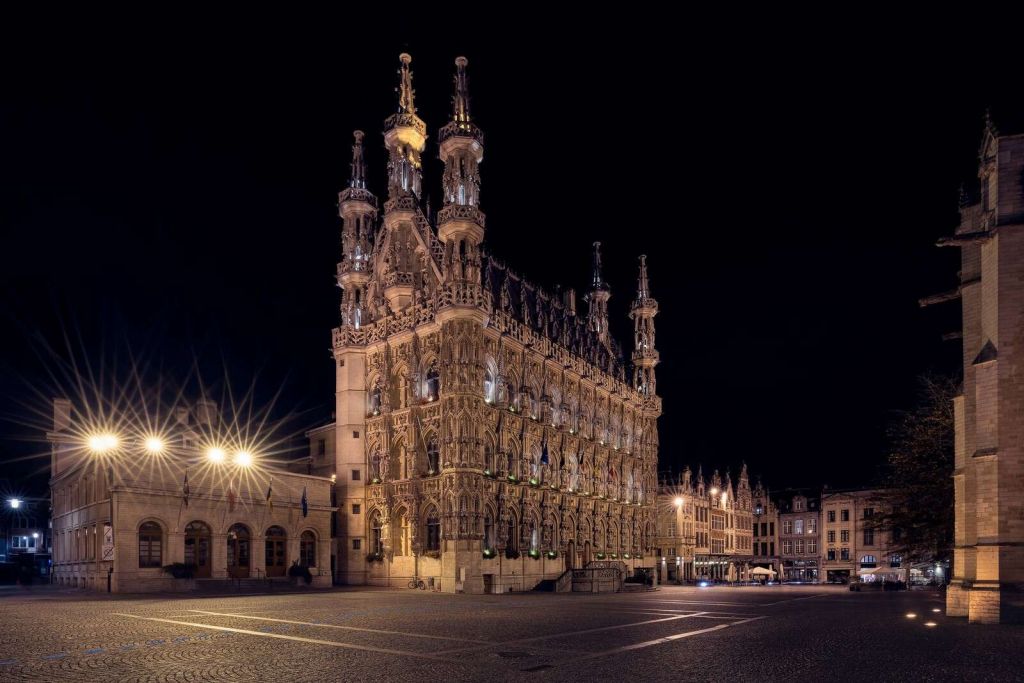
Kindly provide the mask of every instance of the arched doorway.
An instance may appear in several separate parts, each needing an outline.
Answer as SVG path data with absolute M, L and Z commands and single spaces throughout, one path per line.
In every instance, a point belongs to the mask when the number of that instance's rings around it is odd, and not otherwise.
M 575 568 L 576 558 L 576 550 L 574 541 L 569 541 L 566 546 L 565 559 L 565 570 L 571 570 Z
M 266 568 L 266 575 L 269 577 L 281 577 L 285 575 L 287 555 L 286 549 L 287 537 L 285 530 L 278 526 L 271 526 L 266 532 L 265 552 Z
M 229 530 L 227 536 L 227 567 L 229 576 L 233 578 L 246 578 L 250 577 L 251 533 L 244 524 L 236 523 Z
M 209 578 L 211 574 L 211 554 L 210 550 L 211 534 L 209 526 L 199 521 L 192 521 L 185 527 L 184 550 L 184 563 L 195 567 L 194 574 L 197 578 Z

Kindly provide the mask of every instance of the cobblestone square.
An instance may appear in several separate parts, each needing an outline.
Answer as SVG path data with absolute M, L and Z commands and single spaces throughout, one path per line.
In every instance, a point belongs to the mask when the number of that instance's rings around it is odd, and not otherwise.
M 965 620 L 945 618 L 940 592 L 854 593 L 832 586 L 715 587 L 706 589 L 669 586 L 655 592 L 602 595 L 525 594 L 497 596 L 446 595 L 414 590 L 355 590 L 225 597 L 109 596 L 40 588 L 24 592 L 8 591 L 0 600 L 4 617 L 0 631 L 0 680 L 67 681 L 184 681 L 217 680 L 272 681 L 433 680 L 580 680 L 613 679 L 672 680 L 923 680 L 1020 680 L 1015 654 L 1024 644 L 1024 627 L 968 625 Z

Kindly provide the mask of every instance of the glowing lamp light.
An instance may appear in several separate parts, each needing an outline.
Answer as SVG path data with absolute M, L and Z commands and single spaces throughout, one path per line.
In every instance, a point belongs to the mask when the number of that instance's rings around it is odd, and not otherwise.
M 929 621 L 924 623 L 924 626 L 929 627 L 936 627 L 937 623 L 933 621 Z
M 91 451 L 95 453 L 105 453 L 117 448 L 119 443 L 118 437 L 110 433 L 106 433 L 91 436 L 88 441 L 88 446 Z
M 212 462 L 216 463 L 220 463 L 224 462 L 226 455 L 225 451 L 221 448 L 217 447 L 211 447 L 207 452 L 207 459 Z
M 715 496 L 713 495 L 717 495 L 718 491 L 718 488 L 716 487 L 712 487 L 710 490 L 710 495 Z
M 234 457 L 234 464 L 241 467 L 250 467 L 253 462 L 253 457 L 248 451 L 238 451 Z
M 942 609 L 938 608 L 932 608 L 931 612 L 932 611 L 934 613 L 940 613 Z
M 32 538 L 37 539 L 39 538 L 39 533 L 37 532 L 33 532 L 32 534 Z
M 9 506 L 13 509 L 20 509 L 22 502 L 19 498 L 13 498 L 8 500 Z
M 905 617 L 909 619 L 913 619 L 917 617 L 917 614 L 912 612 L 905 614 Z
M 146 438 L 144 443 L 146 451 L 152 454 L 157 454 L 163 452 L 165 445 L 162 439 L 151 435 L 150 437 Z
M 682 497 L 675 497 L 674 502 L 675 506 L 680 507 L 682 506 L 684 501 Z

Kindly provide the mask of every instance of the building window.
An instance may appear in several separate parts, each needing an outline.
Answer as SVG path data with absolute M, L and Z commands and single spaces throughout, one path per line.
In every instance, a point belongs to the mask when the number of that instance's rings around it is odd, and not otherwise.
M 840 521 L 844 522 L 848 522 L 850 517 L 849 516 L 849 509 L 841 509 Z
M 827 540 L 830 544 L 835 542 L 835 531 L 830 529 L 827 533 Z
M 829 549 L 827 552 L 827 560 L 830 561 L 835 561 L 836 559 L 836 553 L 835 549 Z
M 799 498 L 795 498 L 793 503 L 793 507 L 794 511 L 799 512 L 804 510 L 804 500 Z
M 816 541 L 812 539 L 807 541 L 807 554 L 813 555 L 817 553 Z
M 804 530 L 804 521 L 805 520 L 801 519 L 794 520 L 794 525 L 793 532 L 796 534 L 803 534 Z
M 792 554 L 792 542 L 787 540 L 783 542 L 783 554 Z
M 863 544 L 867 546 L 874 545 L 874 530 L 868 529 L 863 530 Z
M 361 514 L 361 504 L 352 504 L 352 514 L 355 515 Z
M 426 375 L 424 399 L 429 402 L 438 400 L 440 387 L 439 378 L 439 373 L 436 366 L 432 364 L 429 369 Z
M 353 539 L 352 542 L 352 549 L 355 550 L 361 550 L 361 539 Z
M 486 403 L 491 404 L 495 403 L 496 399 L 496 381 L 495 383 L 494 373 L 490 367 L 487 367 L 485 371 L 483 390 L 484 388 L 484 398 Z
M 440 541 L 441 529 L 440 522 L 435 513 L 431 513 L 427 518 L 426 527 L 426 550 L 431 551 L 440 551 Z
M 484 548 L 494 548 L 494 525 L 492 516 L 489 513 L 485 515 L 484 524 L 484 533 L 483 544 Z
M 300 564 L 306 567 L 317 567 L 316 556 L 316 539 L 312 532 L 307 530 L 302 533 L 300 539 Z
M 812 534 L 816 533 L 816 517 L 812 517 L 807 519 L 807 533 Z
M 357 469 L 353 469 L 355 470 L 351 470 L 351 480 L 354 481 L 360 481 L 361 479 L 361 471 Z
M 139 554 L 138 564 L 139 568 L 158 568 L 162 566 L 162 530 L 158 523 L 152 522 L 146 522 L 140 526 L 138 534 Z
M 865 555 L 860 558 L 860 563 L 862 567 L 872 568 L 877 566 L 876 556 L 872 555 Z
M 795 554 L 803 554 L 804 547 L 804 543 L 802 539 L 795 541 Z
M 830 523 L 834 523 L 836 520 L 835 510 L 828 510 L 827 513 L 827 521 Z
M 864 519 L 870 519 L 873 515 L 874 511 L 873 508 L 865 508 L 863 512 L 863 515 Z
M 352 434 L 353 434 L 353 439 L 359 439 L 360 437 L 360 435 L 359 431 L 355 430 L 354 430 Z
M 370 549 L 373 554 L 383 554 L 384 550 L 382 540 L 382 524 L 379 514 L 374 513 L 371 520 L 370 529 Z
M 326 456 L 326 439 L 319 439 L 317 442 L 317 456 Z
M 846 561 L 850 560 L 850 552 L 849 548 L 842 548 L 840 552 L 840 559 Z
M 793 524 L 791 520 L 783 520 L 783 534 L 793 534 Z
M 841 542 L 845 543 L 849 542 L 850 538 L 850 531 L 845 529 L 840 531 L 840 536 Z
M 437 439 L 432 436 L 427 446 L 427 475 L 433 475 L 438 474 L 440 470 L 439 463 L 439 448 Z
M 902 557 L 898 554 L 893 554 L 895 555 L 890 555 L 890 559 L 889 563 L 891 568 L 900 568 L 902 563 Z

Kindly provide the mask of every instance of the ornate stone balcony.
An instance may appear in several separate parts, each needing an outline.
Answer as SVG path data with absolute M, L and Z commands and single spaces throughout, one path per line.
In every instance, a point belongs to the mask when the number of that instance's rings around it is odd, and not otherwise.
M 453 137 L 466 137 L 474 139 L 482 146 L 484 142 L 484 134 L 476 124 L 472 122 L 459 122 L 451 121 L 440 129 L 438 136 L 438 144 L 442 143 L 446 140 Z
M 377 199 L 370 191 L 362 188 L 353 188 L 349 187 L 339 193 L 339 204 L 350 201 L 364 202 L 376 208 L 377 206 Z
M 390 213 L 394 211 L 416 211 L 418 207 L 415 195 L 404 193 L 400 195 L 389 199 L 384 204 L 385 213 Z
M 399 112 L 388 117 L 385 121 L 384 128 L 385 132 L 400 127 L 409 127 L 415 129 L 424 139 L 427 135 L 427 130 L 425 122 L 415 115 L 407 112 Z
M 442 208 L 438 213 L 438 224 L 443 224 L 447 222 L 460 220 L 474 222 L 484 229 L 486 217 L 484 213 L 474 206 L 454 204 L 450 204 Z

